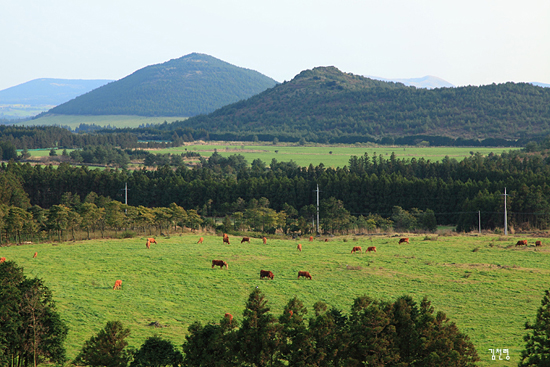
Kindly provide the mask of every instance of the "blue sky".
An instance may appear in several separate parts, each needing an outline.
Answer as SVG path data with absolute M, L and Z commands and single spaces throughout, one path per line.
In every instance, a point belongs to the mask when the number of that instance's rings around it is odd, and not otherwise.
M 238 66 L 256 70 L 279 81 L 289 80 L 304 69 L 332 65 L 345 72 L 389 78 L 410 78 L 431 75 L 439 77 L 455 85 L 479 85 L 511 81 L 550 83 L 550 1 L 546 0 L 460 0 L 338 0 L 293 1 L 281 0 L 202 0 L 198 1 L 166 0 L 144 1 L 104 0 L 0 0 L 0 90 L 38 78 L 97 79 L 120 79 L 145 66 L 160 63 L 195 52 L 205 53 Z

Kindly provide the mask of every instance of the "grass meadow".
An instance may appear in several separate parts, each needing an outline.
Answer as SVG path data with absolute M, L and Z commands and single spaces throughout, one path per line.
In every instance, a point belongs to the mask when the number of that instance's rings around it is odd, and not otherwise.
M 260 239 L 252 239 L 252 244 L 240 243 L 240 238 L 231 237 L 231 245 L 223 245 L 220 236 L 204 235 L 204 244 L 196 244 L 200 235 L 190 234 L 157 237 L 158 243 L 146 249 L 144 238 L 36 244 L 0 248 L 1 255 L 23 267 L 27 276 L 42 278 L 53 293 L 59 312 L 70 328 L 66 345 L 69 357 L 74 358 L 84 342 L 99 331 L 110 320 L 118 320 L 131 329 L 130 345 L 139 348 L 147 337 L 157 335 L 168 339 L 181 348 L 188 327 L 193 321 L 218 322 L 226 312 L 233 314 L 236 321 L 242 321 L 242 314 L 248 295 L 258 285 L 266 295 L 274 315 L 279 317 L 285 304 L 295 295 L 302 300 L 311 314 L 313 304 L 321 300 L 348 313 L 355 297 L 365 295 L 390 301 L 407 293 L 418 302 L 427 295 L 436 311 L 443 311 L 473 341 L 482 360 L 480 366 L 495 366 L 488 348 L 509 349 L 511 360 L 500 365 L 516 365 L 523 347 L 524 322 L 534 320 L 550 275 L 550 244 L 539 238 L 529 238 L 529 248 L 514 247 L 519 237 L 509 236 L 424 236 L 410 236 L 410 244 L 398 244 L 398 237 L 385 235 L 330 238 L 329 242 L 270 238 L 265 246 Z M 350 254 L 352 246 L 377 246 L 377 253 Z M 211 268 L 212 258 L 228 261 L 229 269 Z M 259 280 L 260 269 L 274 271 L 275 280 Z M 299 270 L 310 271 L 314 280 L 296 279 Z M 115 292 L 112 288 L 116 279 L 122 279 L 122 289 Z M 546 246 L 534 248 L 534 240 L 542 240 Z M 303 252 L 296 251 L 296 243 L 303 243 Z M 155 322 L 162 324 L 162 329 L 147 325 Z
M 94 124 L 100 126 L 109 126 L 119 128 L 136 128 L 141 125 L 150 124 L 160 124 L 166 121 L 169 123 L 179 120 L 185 120 L 187 117 L 150 117 L 130 115 L 99 115 L 95 116 L 71 115 L 47 115 L 42 117 L 20 123 L 21 125 L 28 126 L 47 126 L 51 125 L 62 126 L 66 126 L 74 129 L 80 126 L 80 124 L 86 124 L 90 125 Z
M 352 155 L 362 156 L 367 152 L 372 159 L 373 154 L 381 155 L 388 160 L 393 152 L 397 158 L 416 159 L 423 158 L 432 161 L 441 161 L 446 156 L 460 160 L 471 155 L 471 152 L 478 152 L 484 155 L 491 153 L 499 154 L 511 148 L 479 147 L 459 147 L 379 146 L 374 146 L 366 144 L 348 145 L 284 145 L 280 144 L 276 145 L 233 142 L 219 142 L 217 143 L 193 144 L 180 147 L 155 150 L 155 153 L 163 154 L 167 153 L 178 154 L 193 151 L 200 153 L 203 157 L 208 157 L 216 151 L 221 155 L 225 157 L 235 154 L 243 155 L 249 163 L 256 159 L 260 159 L 269 165 L 273 158 L 280 162 L 294 161 L 300 166 L 318 165 L 322 162 L 325 167 L 342 167 L 349 164 L 349 159 Z

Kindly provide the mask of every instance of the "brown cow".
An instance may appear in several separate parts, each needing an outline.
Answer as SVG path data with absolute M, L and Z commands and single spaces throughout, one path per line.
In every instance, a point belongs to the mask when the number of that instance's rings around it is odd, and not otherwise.
M 298 274 L 298 280 L 301 276 L 307 278 L 311 280 L 312 278 L 312 277 L 309 272 L 303 271 L 299 271 Z
M 248 237 L 243 237 L 241 241 L 241 245 L 243 242 L 247 242 L 250 243 L 250 238 Z
M 153 238 L 147 238 L 147 240 L 148 242 L 157 244 L 156 240 Z
M 223 235 L 223 243 L 231 244 L 230 243 L 229 238 L 227 234 L 225 232 Z
M 540 241 L 536 241 L 535 245 L 536 247 L 541 246 L 542 246 L 542 242 Z
M 220 269 L 224 268 L 222 267 L 225 266 L 227 270 L 228 268 L 228 263 L 222 260 L 212 260 L 212 268 L 214 268 L 214 266 L 220 266 Z
M 527 244 L 527 240 L 519 240 L 516 244 L 515 246 L 527 246 L 528 242 Z
M 309 239 L 310 242 L 314 241 L 313 240 L 313 236 L 310 236 Z
M 325 238 L 324 242 L 328 242 L 328 240 L 329 239 Z
M 352 254 L 358 251 L 360 253 L 362 253 L 362 248 L 360 246 L 356 246 L 354 247 L 353 247 L 351 252 Z
M 231 324 L 233 319 L 233 318 L 232 314 L 228 313 L 227 312 L 224 316 L 224 317 L 229 319 L 229 324 Z
M 260 278 L 263 279 L 265 277 L 269 278 L 273 280 L 274 279 L 274 275 L 272 271 L 261 270 L 260 273 Z
M 376 252 L 376 247 L 374 246 L 369 247 L 367 248 L 367 252 Z
M 263 244 L 265 245 L 267 242 L 267 238 L 265 237 L 261 238 L 263 239 Z
M 204 237 L 200 237 L 200 238 L 197 243 L 198 244 L 202 244 L 204 239 L 202 238 Z
M 399 244 L 406 242 L 408 245 L 409 243 L 409 238 L 402 238 L 399 240 Z
M 113 290 L 115 290 L 120 289 L 122 281 L 123 280 L 116 280 L 115 284 L 114 285 Z
M 35 252 L 33 258 L 36 258 L 37 256 L 37 252 Z
M 303 245 L 299 244 L 298 243 L 297 248 L 301 253 L 302 249 L 302 246 Z
M 0 263 L 2 263 L 6 261 L 6 258 L 4 257 L 0 257 Z

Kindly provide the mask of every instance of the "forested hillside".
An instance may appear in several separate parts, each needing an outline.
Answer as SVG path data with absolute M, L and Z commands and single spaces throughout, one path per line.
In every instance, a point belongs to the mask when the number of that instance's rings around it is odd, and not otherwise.
M 225 158 L 216 153 L 192 170 L 182 166 L 174 170 L 166 165 L 155 171 L 91 170 L 85 167 L 72 167 L 65 163 L 56 168 L 15 163 L 3 164 L 0 170 L 0 204 L 25 208 L 50 208 L 63 204 L 70 207 L 72 201 L 67 199 L 77 197 L 79 202 L 93 193 L 97 207 L 105 206 L 111 199 L 121 201 L 123 197 L 121 189 L 127 184 L 129 189 L 128 204 L 133 207 L 151 208 L 168 207 L 173 203 L 188 210 L 196 210 L 204 218 L 227 217 L 226 225 L 263 231 L 275 231 L 278 227 L 286 232 L 311 232 L 311 220 L 314 216 L 317 184 L 321 191 L 321 224 L 324 231 L 338 232 L 358 228 L 368 228 L 368 219 L 372 228 L 412 229 L 416 228 L 433 229 L 436 221 L 440 224 L 458 224 L 458 230 L 476 230 L 480 211 L 482 227 L 488 230 L 503 226 L 503 195 L 505 187 L 510 195 L 508 199 L 509 223 L 517 228 L 547 229 L 550 225 L 550 213 L 548 209 L 550 201 L 550 157 L 534 153 L 509 152 L 496 155 L 483 156 L 477 154 L 460 162 L 448 158 L 441 162 L 432 162 L 421 159 L 396 159 L 393 155 L 388 159 L 378 156 L 352 157 L 347 168 L 326 168 L 322 165 L 301 167 L 292 162 L 273 162 L 268 166 L 256 159 L 250 166 L 241 156 L 235 155 Z M 257 216 L 270 216 L 270 220 L 258 221 Z
M 333 67 L 320 67 L 302 72 L 292 80 L 279 85 L 249 99 L 226 106 L 208 115 L 173 123 L 172 129 L 184 126 L 208 131 L 213 140 L 245 140 L 256 136 L 261 140 L 299 141 L 302 137 L 307 141 L 327 143 L 350 143 L 370 141 L 403 144 L 415 143 L 415 136 L 419 136 L 418 141 L 426 140 L 432 144 L 443 145 L 458 138 L 481 140 L 485 139 L 510 140 L 541 137 L 550 133 L 550 89 L 535 86 L 525 83 L 510 83 L 477 87 L 443 88 L 430 90 L 407 87 L 402 84 L 378 81 L 342 72 Z
M 192 116 L 209 113 L 223 106 L 252 96 L 274 86 L 276 81 L 255 71 L 238 67 L 204 54 L 193 53 L 189 55 L 160 64 L 145 67 L 124 78 L 87 93 L 52 109 L 47 113 L 54 114 L 85 115 L 129 115 L 152 116 Z

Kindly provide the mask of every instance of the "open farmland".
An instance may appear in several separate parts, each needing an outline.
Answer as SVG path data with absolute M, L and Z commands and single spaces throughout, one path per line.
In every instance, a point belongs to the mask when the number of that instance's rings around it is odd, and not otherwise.
M 436 311 L 443 311 L 475 344 L 484 366 L 493 365 L 488 348 L 509 348 L 512 363 L 516 363 L 523 348 L 524 322 L 534 320 L 550 275 L 550 248 L 541 238 L 528 238 L 529 248 L 514 247 L 519 237 L 477 236 L 411 236 L 410 244 L 398 244 L 398 236 L 349 236 L 345 238 L 330 238 L 329 242 L 300 240 L 270 239 L 265 246 L 260 239 L 252 239 L 252 243 L 240 244 L 240 238 L 231 237 L 231 245 L 223 245 L 221 236 L 206 236 L 203 244 L 197 245 L 198 235 L 173 235 L 169 237 L 157 237 L 158 244 L 153 244 L 147 251 L 144 238 L 25 245 L 0 248 L 1 255 L 23 267 L 27 276 L 39 276 L 52 291 L 62 318 L 66 320 L 70 328 L 67 344 L 69 357 L 73 358 L 84 342 L 111 320 L 119 320 L 133 331 L 129 340 L 131 346 L 139 347 L 147 337 L 157 334 L 181 346 L 188 327 L 193 321 L 218 322 L 226 312 L 232 313 L 237 321 L 241 321 L 245 303 L 253 287 L 260 286 L 270 302 L 272 314 L 279 316 L 284 306 L 295 294 L 312 313 L 313 303 L 321 300 L 348 313 L 354 298 L 366 294 L 375 298 L 393 300 L 400 295 L 409 294 L 418 302 L 427 295 Z M 377 246 L 377 253 L 350 254 L 352 246 Z M 229 269 L 211 268 L 212 258 L 228 261 Z M 260 269 L 274 271 L 274 281 L 258 279 Z M 295 279 L 299 270 L 310 271 L 314 280 Z M 112 288 L 116 279 L 122 279 L 122 289 L 114 292 Z M 535 240 L 542 240 L 545 247 L 534 248 Z M 166 327 L 156 328 L 148 325 L 155 321 Z M 297 242 L 303 245 L 303 252 L 296 251 Z M 31 258 L 36 250 L 38 258 Z
M 388 160 L 393 152 L 397 158 L 403 159 L 422 158 L 432 161 L 441 161 L 445 156 L 459 160 L 469 156 L 473 153 L 478 152 L 483 155 L 487 155 L 492 152 L 496 154 L 516 148 L 478 147 L 450 147 L 386 146 L 358 145 L 308 145 L 304 146 L 283 144 L 276 145 L 233 142 L 221 142 L 215 143 L 209 142 L 204 144 L 192 144 L 174 148 L 154 150 L 153 153 L 164 154 L 168 153 L 179 154 L 189 151 L 199 152 L 201 156 L 208 157 L 216 151 L 221 155 L 225 157 L 235 154 L 243 155 L 250 164 L 255 159 L 260 159 L 268 164 L 274 159 L 280 162 L 294 161 L 300 166 L 318 165 L 322 163 L 326 167 L 342 167 L 348 164 L 350 156 L 362 156 L 367 152 L 371 158 L 375 153 Z
M 96 125 L 104 127 L 123 128 L 136 128 L 141 125 L 152 124 L 160 124 L 166 121 L 169 123 L 176 121 L 181 121 L 186 119 L 186 117 L 150 117 L 130 115 L 46 115 L 39 118 L 22 122 L 21 125 L 28 126 L 46 126 L 51 125 L 69 127 L 73 129 L 79 128 L 80 124 Z

